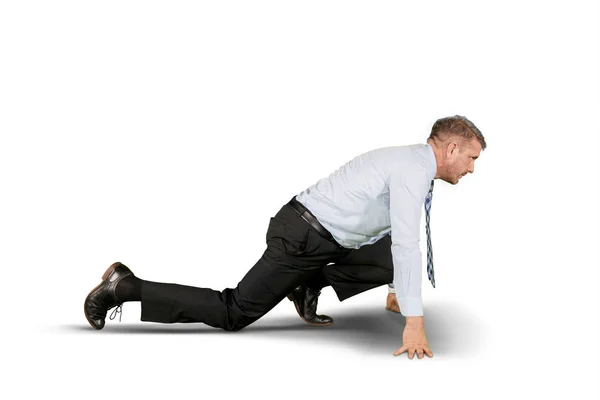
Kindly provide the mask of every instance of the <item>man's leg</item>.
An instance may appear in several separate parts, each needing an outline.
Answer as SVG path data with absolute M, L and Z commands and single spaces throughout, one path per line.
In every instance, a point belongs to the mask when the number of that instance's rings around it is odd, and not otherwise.
M 331 285 L 336 293 L 340 301 L 344 300 L 355 295 L 379 286 L 393 282 L 393 264 L 391 252 L 391 237 L 386 235 L 375 243 L 353 250 L 346 252 L 325 267 L 314 272 L 310 277 L 303 290 L 314 299 L 311 304 L 305 305 L 304 314 L 325 317 L 332 321 L 331 317 L 317 315 L 317 298 L 322 288 Z M 388 295 L 385 308 L 399 313 L 399 307 L 394 309 L 395 294 Z
M 271 221 L 266 235 L 267 249 L 255 265 L 248 272 L 234 289 L 226 289 L 221 292 L 209 289 L 162 283 L 146 282 L 142 285 L 142 320 L 167 323 L 178 322 L 202 322 L 211 326 L 236 331 L 254 322 L 268 312 L 296 287 L 302 284 L 326 264 L 331 248 L 308 224 L 286 205 L 280 211 Z
M 167 323 L 186 322 L 201 322 L 211 326 L 231 331 L 237 331 L 253 323 L 269 311 L 297 286 L 309 269 L 294 269 L 274 258 L 272 249 L 267 249 L 260 259 L 247 273 L 235 289 L 227 288 L 222 291 L 174 284 L 150 282 L 146 281 L 142 282 L 142 311 L 141 320 L 146 321 Z
M 323 239 L 301 218 L 286 204 L 270 222 L 266 237 L 267 249 L 258 261 L 243 278 L 235 289 L 226 289 L 222 291 L 176 284 L 141 281 L 141 285 L 130 285 L 137 288 L 142 305 L 142 320 L 165 323 L 186 322 L 202 322 L 208 325 L 229 330 L 239 330 L 255 321 L 268 312 L 296 287 L 302 284 L 319 269 L 337 255 L 331 244 Z M 114 294 L 119 292 L 119 283 L 115 282 L 116 288 L 112 287 L 98 295 L 98 287 L 94 289 L 86 299 L 86 316 L 95 329 L 103 329 L 106 310 L 126 299 L 118 300 Z M 133 300 L 138 300 L 135 295 L 129 296 L 126 292 L 123 297 Z M 110 277 L 100 285 L 110 286 Z M 131 276 L 131 274 L 120 281 L 125 283 Z
M 391 235 L 386 235 L 375 243 L 353 250 L 348 254 L 335 262 L 324 267 L 320 273 L 313 277 L 306 285 L 315 291 L 330 284 L 335 291 L 340 301 L 342 301 L 355 295 L 393 281 L 393 264 L 391 250 Z

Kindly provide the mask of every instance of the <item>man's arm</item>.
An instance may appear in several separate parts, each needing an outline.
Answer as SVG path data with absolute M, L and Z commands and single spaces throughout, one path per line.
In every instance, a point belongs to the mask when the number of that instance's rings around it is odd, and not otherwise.
M 425 169 L 419 165 L 414 165 L 406 170 L 392 175 L 390 179 L 390 212 L 392 244 L 391 248 L 394 267 L 394 288 L 401 312 L 406 318 L 406 326 L 403 333 L 403 346 L 393 354 L 398 355 L 406 351 L 411 359 L 417 354 L 420 359 L 426 353 L 430 358 L 432 354 L 428 346 L 424 328 L 423 307 L 421 292 L 422 270 L 422 258 L 419 246 L 420 240 L 420 222 L 424 201 L 429 189 L 430 179 Z

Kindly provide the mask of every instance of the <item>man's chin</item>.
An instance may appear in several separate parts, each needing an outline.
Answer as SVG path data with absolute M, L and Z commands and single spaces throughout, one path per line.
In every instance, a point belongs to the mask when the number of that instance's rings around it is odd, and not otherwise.
M 442 180 L 453 185 L 456 185 L 459 181 L 458 177 L 457 179 L 456 177 L 454 180 L 450 180 L 446 178 L 442 178 Z

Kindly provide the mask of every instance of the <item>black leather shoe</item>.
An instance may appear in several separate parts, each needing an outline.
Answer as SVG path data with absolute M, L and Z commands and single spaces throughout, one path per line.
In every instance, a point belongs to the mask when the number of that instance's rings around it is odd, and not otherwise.
M 316 326 L 328 326 L 333 324 L 333 319 L 326 315 L 316 315 L 318 300 L 318 296 L 320 295 L 320 291 L 314 291 L 304 286 L 300 286 L 295 289 L 287 296 L 289 300 L 293 302 L 301 319 L 310 324 Z
M 115 289 L 118 283 L 125 277 L 133 274 L 131 270 L 120 262 L 116 262 L 109 267 L 102 276 L 102 282 L 91 291 L 86 298 L 84 304 L 84 311 L 86 318 L 92 327 L 98 330 L 104 328 L 107 311 L 116 306 L 120 307 L 123 302 L 118 299 L 115 293 Z

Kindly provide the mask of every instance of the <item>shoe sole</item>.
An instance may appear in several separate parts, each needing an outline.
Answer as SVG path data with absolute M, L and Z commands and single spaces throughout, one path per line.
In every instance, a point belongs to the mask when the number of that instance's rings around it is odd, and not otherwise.
M 295 302 L 294 303 L 294 298 L 292 294 L 291 294 L 286 297 L 293 303 L 298 314 L 303 321 L 308 324 L 313 326 L 320 327 L 324 327 L 329 326 L 333 324 L 333 321 L 329 323 L 316 324 L 309 321 L 304 318 L 299 308 Z
M 92 323 L 88 317 L 85 307 L 85 303 L 86 304 L 89 297 L 98 287 L 104 283 L 104 282 L 116 268 L 116 267 L 120 265 L 120 262 L 116 262 L 109 266 L 108 268 L 104 273 L 102 276 L 102 281 L 94 288 L 90 291 L 84 302 L 84 314 L 88 322 L 93 328 L 97 330 L 101 330 L 103 327 L 98 328 Z

